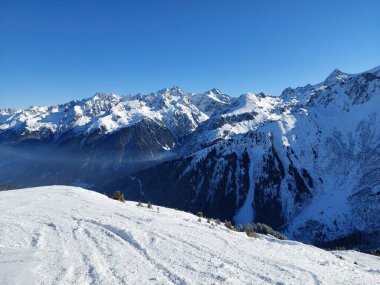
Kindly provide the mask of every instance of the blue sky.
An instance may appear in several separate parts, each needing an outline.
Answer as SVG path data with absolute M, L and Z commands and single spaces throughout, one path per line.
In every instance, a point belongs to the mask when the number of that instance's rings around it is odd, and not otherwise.
M 124 94 L 129 93 L 148 93 L 166 87 L 177 85 L 186 91 L 201 92 L 217 87 L 226 93 L 236 96 L 249 91 L 256 92 L 262 91 L 277 95 L 288 86 L 294 87 L 320 82 L 335 68 L 351 73 L 357 73 L 380 65 L 380 1 L 297 0 L 281 1 L 223 1 L 199 0 L 148 1 L 66 0 L 32 1 L 0 0 L 0 107 L 27 107 L 31 105 L 63 103 L 69 100 L 90 97 L 96 92 Z

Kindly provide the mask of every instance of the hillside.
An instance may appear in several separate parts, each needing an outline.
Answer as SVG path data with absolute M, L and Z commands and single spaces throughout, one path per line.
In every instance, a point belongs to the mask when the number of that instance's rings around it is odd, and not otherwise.
M 122 203 L 112 200 L 101 194 L 79 188 L 64 186 L 52 186 L 0 192 L 0 207 L 2 211 L 0 218 L 0 277 L 1 284 L 89 284 L 280 284 L 379 284 L 380 268 L 380 258 L 355 252 L 328 252 L 315 247 L 292 241 L 281 241 L 261 234 L 258 238 L 249 238 L 245 234 L 231 231 L 222 225 L 216 226 L 206 223 L 205 218 L 200 223 L 197 217 L 188 213 L 161 207 L 157 210 L 156 205 L 152 209 L 137 207 L 135 202 Z

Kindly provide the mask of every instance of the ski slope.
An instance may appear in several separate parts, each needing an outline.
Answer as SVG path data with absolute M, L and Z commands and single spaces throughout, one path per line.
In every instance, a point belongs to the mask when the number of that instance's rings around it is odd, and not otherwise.
M 135 202 L 123 203 L 109 199 L 101 194 L 79 188 L 63 186 L 52 186 L 0 192 L 0 284 L 380 284 L 380 258 L 355 252 L 329 252 L 294 241 L 281 241 L 261 235 L 257 238 L 249 238 L 244 233 L 232 232 L 222 225 L 217 226 L 206 223 L 204 218 L 200 223 L 197 217 L 191 214 L 161 207 L 152 209 L 137 207 Z

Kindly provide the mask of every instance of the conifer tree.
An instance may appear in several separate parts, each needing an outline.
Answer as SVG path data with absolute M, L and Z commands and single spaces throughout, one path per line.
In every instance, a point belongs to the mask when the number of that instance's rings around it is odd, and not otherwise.
M 119 192 L 121 191 L 116 191 L 113 195 L 113 197 L 111 197 L 115 200 L 117 200 L 121 202 L 125 202 L 124 196 L 123 193 Z

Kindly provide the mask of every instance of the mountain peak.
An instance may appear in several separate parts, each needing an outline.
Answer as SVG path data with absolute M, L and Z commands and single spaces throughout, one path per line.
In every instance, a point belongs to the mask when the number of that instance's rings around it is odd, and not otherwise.
M 243 100 L 256 99 L 257 97 L 257 95 L 256 94 L 252 92 L 248 92 L 248 93 L 243 94 L 238 98 L 242 98 Z
M 180 87 L 175 85 L 176 86 L 171 87 L 170 90 L 173 91 L 178 91 L 176 92 L 182 91 Z
M 5 109 L 0 109 L 0 115 L 12 115 L 18 112 L 19 110 L 20 109 L 7 108 L 3 108 Z
M 160 94 L 164 94 L 169 93 L 173 95 L 184 95 L 185 93 L 181 88 L 177 86 L 174 86 L 170 88 L 164 88 L 158 91 L 157 93 Z
M 93 101 L 102 100 L 102 99 L 104 100 L 119 99 L 121 98 L 117 95 L 113 93 L 108 94 L 97 92 L 98 93 L 94 93 L 96 94 L 89 99 Z
M 99 92 L 97 92 L 90 98 L 96 100 L 104 97 L 105 95 L 106 97 L 106 94 Z
M 325 80 L 324 82 L 329 83 L 333 81 L 339 80 L 337 81 L 343 81 L 347 78 L 347 74 L 336 68 L 330 74 Z
M 213 92 L 211 93 L 216 94 L 219 95 L 223 93 L 219 90 L 221 89 L 216 88 L 213 88 L 207 92 Z

